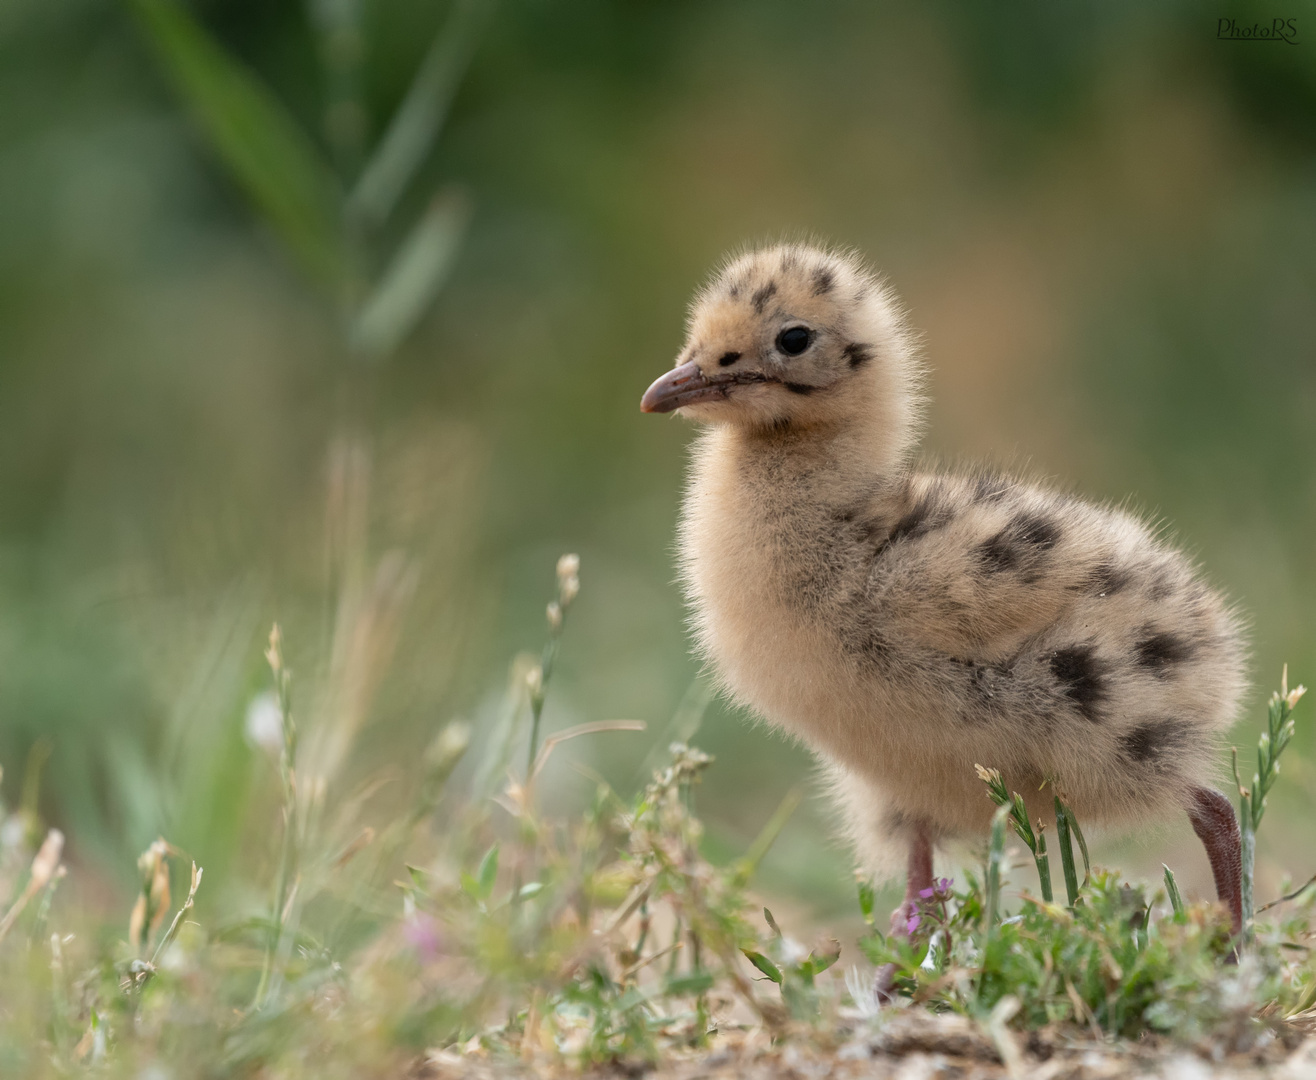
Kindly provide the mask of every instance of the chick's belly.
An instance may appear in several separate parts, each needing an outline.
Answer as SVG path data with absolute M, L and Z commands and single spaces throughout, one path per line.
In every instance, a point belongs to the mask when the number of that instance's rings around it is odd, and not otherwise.
M 991 767 L 1002 759 L 1001 747 L 964 737 L 962 733 L 930 730 L 927 717 L 910 717 L 900 726 L 907 733 L 892 750 L 884 754 L 866 754 L 862 769 L 898 816 L 924 822 L 943 835 L 976 835 L 988 829 L 994 807 L 975 768 L 980 764 Z M 1041 778 L 1029 767 L 1009 770 L 1023 789 L 1038 788 Z
M 753 648 L 716 650 L 713 657 L 716 670 L 737 700 L 773 726 L 801 740 L 820 757 L 871 784 L 876 801 L 897 813 L 922 819 L 948 834 L 979 830 L 989 822 L 992 808 L 973 766 L 980 760 L 993 760 L 993 748 L 948 730 L 936 720 L 938 709 L 910 709 L 886 688 L 854 677 L 808 635 L 780 632 L 758 638 Z
M 711 634 L 713 667 L 736 699 L 770 723 L 811 743 L 817 743 L 824 732 L 836 729 L 841 721 L 836 706 L 844 694 L 838 694 L 836 683 L 825 674 L 827 666 L 809 636 L 778 627 L 752 635 Z

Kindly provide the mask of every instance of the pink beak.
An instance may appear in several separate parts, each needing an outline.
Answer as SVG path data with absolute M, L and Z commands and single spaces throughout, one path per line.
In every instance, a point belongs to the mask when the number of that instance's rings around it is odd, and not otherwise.
M 641 411 L 647 413 L 666 413 L 685 406 L 712 399 L 726 398 L 728 388 L 737 381 L 733 377 L 719 378 L 709 378 L 699 368 L 696 362 L 690 361 L 679 366 L 660 377 L 645 391 L 640 404 Z

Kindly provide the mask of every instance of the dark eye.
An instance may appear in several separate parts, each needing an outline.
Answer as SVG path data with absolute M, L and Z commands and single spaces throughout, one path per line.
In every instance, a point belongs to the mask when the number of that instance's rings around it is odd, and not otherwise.
M 785 329 L 779 335 L 776 343 L 779 350 L 785 354 L 794 356 L 803 353 L 811 344 L 813 336 L 809 330 L 803 327 L 796 326 Z

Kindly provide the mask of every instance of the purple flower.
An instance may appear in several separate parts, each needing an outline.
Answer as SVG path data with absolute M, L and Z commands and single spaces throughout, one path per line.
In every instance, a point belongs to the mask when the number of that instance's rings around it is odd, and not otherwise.
M 911 935 L 918 929 L 921 923 L 921 917 L 917 912 L 907 919 L 906 928 L 907 933 Z
M 926 900 L 932 899 L 937 889 L 931 887 L 920 890 L 919 893 L 920 898 Z
M 404 919 L 402 929 L 404 941 L 413 949 L 417 959 L 424 963 L 433 962 L 443 950 L 443 937 L 441 925 L 433 916 L 420 912 L 413 912 Z

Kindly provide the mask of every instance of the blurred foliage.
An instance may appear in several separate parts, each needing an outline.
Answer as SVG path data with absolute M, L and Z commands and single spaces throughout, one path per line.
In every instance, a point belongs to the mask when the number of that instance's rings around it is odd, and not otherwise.
M 1310 918 L 1316 880 L 1284 898 L 1279 921 L 1261 920 L 1249 941 L 1232 942 L 1226 913 L 1204 902 L 1186 908 L 1167 868 L 1170 908 L 1102 869 L 1085 876 L 1065 908 L 1022 894 L 1020 911 L 1010 915 L 1004 894 L 1006 818 L 1016 809 L 1016 831 L 1030 828 L 992 770 L 981 774 L 999 803 L 983 872 L 959 892 L 943 877 L 902 905 L 887 936 L 875 931 L 875 889 L 861 877 L 858 904 L 869 929 L 858 945 L 879 970 L 848 963 L 843 981 L 831 974 L 847 948 L 830 937 L 809 948 L 786 934 L 768 907 L 754 918 L 747 889 L 798 800 L 789 796 L 744 857 L 718 867 L 700 853 L 704 829 L 693 808 L 713 759 L 681 741 L 629 799 L 594 775 L 574 785 L 591 793 L 577 814 L 545 815 L 539 785 L 555 749 L 569 741 L 644 728 L 636 722 L 583 723 L 535 741 L 565 610 L 579 590 L 578 557 L 559 560 L 557 597 L 547 609 L 550 649 L 508 691 L 510 724 L 482 747 L 483 765 L 462 774 L 472 732 L 456 722 L 435 733 L 406 796 L 388 814 L 377 798 L 387 776 L 344 792 L 345 763 L 359 717 L 344 701 L 379 654 L 380 618 L 368 605 L 349 605 L 354 648 L 334 649 L 321 686 L 294 683 L 277 625 L 265 655 L 273 679 L 268 724 L 254 726 L 254 739 L 277 763 L 281 805 L 266 831 L 278 837 L 278 866 L 261 875 L 244 866 L 246 883 L 269 890 L 270 905 L 254 915 L 230 890 L 193 915 L 207 875 L 162 837 L 137 859 L 137 896 L 127 920 L 102 921 L 84 906 L 51 903 L 69 874 L 58 829 L 37 843 L 29 813 L 0 807 L 0 892 L 11 898 L 0 919 L 0 947 L 9 977 L 0 988 L 0 1065 L 30 1078 L 92 1072 L 102 1076 L 326 1077 L 470 1075 L 559 1075 L 595 1065 L 628 1074 L 714 1051 L 724 1060 L 761 1058 L 768 1045 L 816 1048 L 850 1061 L 868 1056 L 896 1010 L 876 1007 L 875 984 L 939 1013 L 960 1013 L 990 1038 L 1002 1060 L 1021 1076 L 1022 1053 L 1013 1031 L 1039 1031 L 1075 1049 L 1109 1046 L 1108 1037 L 1160 1032 L 1215 1058 L 1295 1045 L 1316 1018 Z M 492 780 L 528 741 L 529 762 Z M 303 745 L 302 726 L 321 738 Z
M 234 859 L 276 860 L 264 840 L 280 796 L 251 731 L 262 713 L 262 631 L 277 616 L 294 644 L 290 668 L 321 676 L 364 612 L 378 620 L 388 673 L 345 688 L 356 739 L 343 769 L 358 780 L 391 765 L 401 784 L 441 721 L 466 715 L 479 743 L 499 724 L 504 657 L 536 642 L 543 569 L 562 548 L 581 550 L 597 582 L 577 607 L 542 722 L 547 733 L 595 719 L 671 716 L 694 680 L 670 555 L 686 430 L 637 414 L 638 394 L 675 354 L 689 290 L 725 250 L 754 239 L 807 231 L 860 247 L 904 295 L 934 368 L 929 451 L 942 457 L 991 457 L 1163 515 L 1253 621 L 1256 671 L 1314 668 L 1316 405 L 1316 52 L 1216 41 L 1216 15 L 1269 19 L 1252 1 L 1207 14 L 1188 4 L 909 4 L 730 2 L 316 0 L 309 3 L 11 0 L 0 13 L 0 527 L 0 757 L 13 803 L 27 762 L 49 747 L 36 809 L 70 833 L 70 854 L 130 890 L 132 858 L 162 833 L 208 868 L 204 890 L 251 898 Z M 728 857 L 745 847 L 808 761 L 713 704 L 701 736 L 723 773 L 702 795 L 707 852 Z M 847 855 L 823 843 L 824 813 L 810 803 L 786 828 L 763 867 L 772 888 L 834 910 L 844 902 Z M 1270 895 L 1301 845 L 1316 796 L 1316 744 L 1300 730 L 1286 764 L 1292 781 L 1258 854 L 1258 896 Z M 649 746 L 604 739 L 575 762 L 632 791 Z M 573 805 L 566 752 L 544 778 L 544 799 Z M 1206 895 L 1210 877 L 1198 853 L 1178 860 L 1186 894 Z

